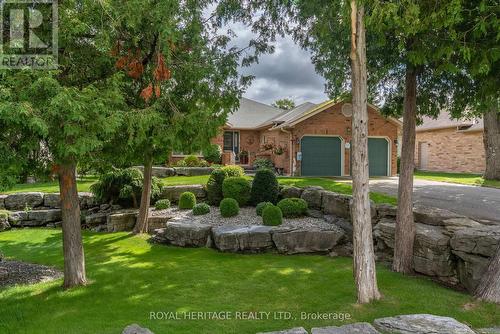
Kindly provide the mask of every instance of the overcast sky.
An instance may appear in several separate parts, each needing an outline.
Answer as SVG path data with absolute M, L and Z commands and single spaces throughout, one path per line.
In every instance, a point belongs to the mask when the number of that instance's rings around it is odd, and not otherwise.
M 272 54 L 267 54 L 259 57 L 259 62 L 248 67 L 241 69 L 241 73 L 254 75 L 255 79 L 244 95 L 246 97 L 263 103 L 270 104 L 278 99 L 285 98 L 291 98 L 297 105 L 307 101 L 317 103 L 324 101 L 328 98 L 324 91 L 324 79 L 316 73 L 314 67 L 311 62 L 310 54 L 296 45 L 291 37 L 287 37 L 278 39 L 275 44 L 275 52 Z M 236 44 L 245 46 L 251 34 L 247 28 L 233 26 L 232 28 L 238 36 L 236 40 Z

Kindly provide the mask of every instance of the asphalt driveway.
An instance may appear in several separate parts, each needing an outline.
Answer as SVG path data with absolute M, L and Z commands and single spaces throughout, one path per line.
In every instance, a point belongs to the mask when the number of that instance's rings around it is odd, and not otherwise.
M 484 220 L 500 223 L 500 189 L 456 184 L 425 180 L 414 179 L 414 202 L 425 205 L 446 209 L 469 217 L 478 220 Z M 374 179 L 370 180 L 370 190 L 396 196 L 397 196 L 398 177 L 390 177 L 392 178 Z

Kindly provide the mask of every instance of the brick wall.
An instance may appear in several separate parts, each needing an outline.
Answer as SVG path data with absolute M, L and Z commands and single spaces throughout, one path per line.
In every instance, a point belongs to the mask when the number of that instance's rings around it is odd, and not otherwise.
M 344 116 L 341 112 L 342 102 L 329 108 L 312 117 L 309 118 L 296 125 L 293 130 L 294 142 L 294 152 L 300 151 L 300 139 L 305 135 L 334 135 L 339 136 L 344 140 L 344 144 L 350 142 L 352 133 L 351 125 L 352 119 Z M 368 107 L 369 118 L 368 131 L 368 136 L 378 136 L 387 137 L 391 145 L 391 175 L 397 175 L 397 148 L 396 142 L 398 134 L 398 127 L 395 123 L 390 121 L 378 113 L 375 109 Z M 350 175 L 350 150 L 345 148 L 344 167 L 344 175 Z M 297 171 L 300 172 L 300 162 L 297 162 Z
M 420 148 L 424 142 L 427 144 L 427 168 L 424 170 L 435 171 L 469 173 L 483 173 L 485 169 L 485 152 L 483 144 L 483 131 L 465 132 L 460 132 L 452 128 L 429 131 L 421 132 L 417 132 L 416 139 L 416 144 L 415 161 L 417 168 L 421 169 L 421 159 Z

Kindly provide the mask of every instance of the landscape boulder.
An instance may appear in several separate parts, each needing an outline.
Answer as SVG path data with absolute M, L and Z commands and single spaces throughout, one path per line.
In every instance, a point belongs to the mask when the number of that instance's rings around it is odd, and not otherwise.
M 5 198 L 9 195 L 4 195 L 0 194 L 0 210 L 5 209 Z
M 85 224 L 90 227 L 101 225 L 103 225 L 107 223 L 107 216 L 110 214 L 106 212 L 97 212 L 85 216 Z
M 210 175 L 214 168 L 212 167 L 174 167 L 174 168 L 176 175 L 185 176 L 195 176 L 206 175 Z
M 181 185 L 177 186 L 166 186 L 162 188 L 161 197 L 163 199 L 167 199 L 173 202 L 178 202 L 180 195 L 184 192 L 192 192 L 197 198 L 201 199 L 206 197 L 206 191 L 202 185 Z
M 176 175 L 174 168 L 165 167 L 161 166 L 153 166 L 152 169 L 152 176 L 160 178 L 162 178 Z M 134 166 L 134 168 L 138 169 L 142 172 L 144 172 L 144 167 L 142 166 Z
M 424 224 L 433 225 L 444 225 L 444 221 L 454 218 L 466 218 L 459 214 L 443 209 L 421 205 L 415 205 L 413 209 L 414 217 L 416 222 Z
M 9 230 L 11 227 L 8 221 L 8 219 L 9 218 L 0 216 L 0 232 L 7 230 Z
M 371 324 L 367 323 L 353 323 L 355 324 L 350 324 L 338 327 L 336 326 L 331 326 L 316 328 L 311 328 L 311 334 L 380 334 Z
M 311 229 L 277 228 L 272 231 L 272 239 L 278 250 L 278 252 L 285 254 L 310 253 L 323 253 L 331 251 L 344 236 L 344 231 L 333 224 L 330 229 Z
M 350 204 L 351 196 L 336 193 L 328 191 L 324 191 L 322 195 L 322 202 L 321 206 L 324 213 L 331 215 L 335 215 L 339 217 L 350 219 Z
M 173 219 L 172 218 L 171 216 L 167 216 L 163 215 L 161 216 L 150 216 L 148 219 L 148 233 L 152 233 L 157 229 L 161 228 L 165 228 L 169 220 Z
M 489 257 L 494 255 L 497 246 L 500 241 L 500 225 L 490 226 L 483 225 L 479 227 L 466 228 L 456 231 L 451 239 L 451 246 L 453 250 L 468 253 Z
M 44 199 L 43 206 L 49 208 L 61 208 L 61 203 L 60 194 L 58 193 L 47 193 L 44 195 Z
M 437 316 L 428 314 L 414 314 L 412 315 L 405 315 L 376 319 L 374 322 L 375 327 L 380 331 L 386 333 L 415 334 L 452 334 L 475 334 L 475 332 L 467 326 L 450 317 Z
M 131 231 L 135 225 L 137 216 L 137 211 L 133 210 L 126 210 L 128 211 L 116 212 L 108 215 L 107 220 L 107 231 L 110 232 Z
M 211 226 L 209 225 L 196 223 L 188 220 L 179 220 L 175 221 L 167 222 L 165 228 L 160 230 L 162 231 L 165 242 L 174 245 L 184 247 L 202 247 L 207 246 L 210 238 Z
M 252 225 L 253 226 L 227 226 L 215 227 L 212 229 L 214 242 L 216 248 L 222 251 L 239 252 L 257 252 L 266 250 L 273 247 L 273 242 L 271 236 L 272 227 Z
M 304 188 L 300 197 L 301 198 L 307 202 L 308 206 L 308 208 L 313 209 L 321 209 L 322 202 L 322 198 L 323 194 L 325 191 L 322 187 L 318 186 L 311 186 L 313 187 L 308 187 Z
M 78 195 L 81 209 L 88 209 L 94 207 L 98 205 L 97 201 L 92 193 L 88 192 L 79 192 Z
M 28 212 L 26 211 L 14 211 L 9 213 L 8 220 L 12 226 L 19 225 L 20 225 L 21 222 L 24 221 L 28 220 Z
M 460 282 L 469 292 L 473 293 L 478 285 L 486 270 L 490 262 L 489 258 L 460 251 L 453 250 L 452 253 L 456 256 L 457 268 L 457 275 Z
M 27 208 L 29 209 L 37 207 L 42 205 L 43 203 L 44 194 L 41 192 L 26 192 L 24 193 L 16 193 L 8 195 L 4 200 L 4 204 L 6 209 L 11 210 L 22 210 Z
M 122 332 L 122 334 L 155 334 L 147 328 L 140 327 L 140 326 L 136 324 L 133 324 L 126 327 L 125 328 Z
M 271 332 L 260 332 L 256 334 L 308 334 L 308 332 L 302 327 L 295 327 L 297 328 L 293 328 L 284 330 L 275 331 Z
M 377 214 L 378 218 L 396 218 L 397 211 L 397 207 L 390 204 L 384 204 L 376 204 L 375 207 Z
M 302 194 L 303 190 L 302 188 L 291 186 L 284 186 L 281 190 L 281 196 L 284 198 L 300 198 Z
M 42 210 L 33 210 L 28 212 L 28 218 L 26 218 L 30 221 L 33 221 L 37 226 L 41 226 L 46 224 L 50 222 L 54 222 L 61 221 L 62 219 L 62 214 L 60 209 L 46 209 Z

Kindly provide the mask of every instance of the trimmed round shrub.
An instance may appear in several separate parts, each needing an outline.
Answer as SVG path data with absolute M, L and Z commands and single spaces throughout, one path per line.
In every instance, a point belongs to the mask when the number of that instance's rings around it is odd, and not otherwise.
M 238 203 L 235 199 L 231 198 L 224 198 L 220 203 L 220 204 L 219 208 L 222 216 L 225 217 L 230 217 L 238 215 L 239 211 L 239 207 Z
M 280 201 L 277 205 L 281 210 L 283 214 L 283 216 L 287 218 L 298 217 L 305 215 L 307 212 L 307 202 L 302 199 L 298 198 L 287 198 Z
M 282 224 L 283 216 L 281 209 L 276 206 L 272 205 L 270 206 L 266 206 L 263 210 L 262 214 L 263 224 L 267 226 L 277 226 Z
M 248 202 L 250 198 L 251 186 L 248 180 L 243 177 L 226 177 L 223 182 L 222 189 L 224 199 L 225 198 L 232 198 L 236 200 L 240 206 L 245 206 Z
M 228 165 L 221 168 L 222 171 L 225 172 L 226 176 L 231 177 L 243 177 L 244 175 L 244 170 L 241 166 L 235 165 Z
M 262 216 L 262 212 L 265 207 L 269 206 L 273 206 L 274 204 L 270 202 L 260 202 L 262 203 L 258 203 L 256 207 L 256 213 L 258 216 Z
M 162 210 L 170 208 L 171 204 L 169 200 L 167 199 L 160 199 L 162 200 L 158 200 L 155 204 L 155 209 L 158 210 Z
M 195 215 L 195 216 L 208 214 L 210 211 L 210 207 L 208 204 L 204 203 L 199 203 L 193 206 L 193 215 Z
M 225 172 L 220 169 L 214 169 L 211 173 L 207 183 L 207 198 L 208 202 L 212 205 L 218 206 L 223 197 L 222 189 L 222 185 L 224 180 L 226 176 Z
M 191 192 L 184 192 L 180 195 L 179 202 L 179 208 L 182 209 L 191 209 L 195 206 L 196 202 L 196 196 Z
M 257 171 L 252 183 L 251 196 L 251 202 L 255 205 L 262 202 L 270 202 L 274 204 L 277 203 L 279 194 L 279 187 L 278 182 L 276 176 L 274 172 L 268 169 L 261 169 Z

